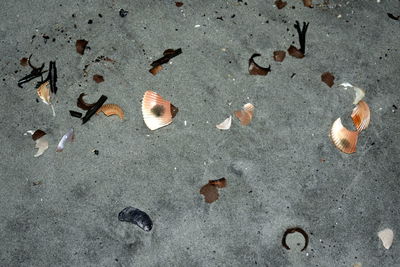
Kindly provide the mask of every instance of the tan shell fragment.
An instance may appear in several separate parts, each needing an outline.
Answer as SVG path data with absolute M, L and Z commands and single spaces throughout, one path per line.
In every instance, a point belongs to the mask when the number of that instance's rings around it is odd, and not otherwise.
M 239 110 L 234 112 L 235 116 L 240 120 L 241 124 L 245 126 L 249 125 L 253 117 L 254 109 L 254 105 L 250 103 L 248 103 L 243 106 L 243 110 Z
M 115 104 L 105 104 L 100 107 L 100 109 L 95 113 L 98 114 L 101 112 L 103 112 L 106 116 L 117 115 L 122 121 L 124 118 L 124 113 L 122 109 L 119 105 Z
M 142 102 L 142 112 L 144 121 L 147 127 L 151 130 L 155 130 L 162 127 L 169 125 L 178 112 L 178 108 L 173 105 L 169 101 L 165 100 L 158 94 L 149 90 L 145 92 Z
M 216 129 L 217 128 L 221 130 L 226 130 L 230 129 L 232 121 L 232 116 L 230 116 L 221 123 L 216 125 Z
M 37 89 L 37 93 L 40 99 L 45 103 L 49 105 L 50 104 L 51 94 L 49 83 L 49 81 L 46 82 L 40 85 Z
M 330 136 L 334 144 L 337 148 L 343 152 L 348 154 L 356 152 L 356 148 L 358 137 L 358 132 L 356 131 L 351 131 L 347 129 L 343 126 L 340 118 L 338 118 L 333 124 L 331 129 Z
M 360 100 L 354 109 L 351 115 L 353 122 L 358 132 L 360 132 L 368 127 L 368 126 L 370 122 L 370 110 L 368 104 L 364 101 Z

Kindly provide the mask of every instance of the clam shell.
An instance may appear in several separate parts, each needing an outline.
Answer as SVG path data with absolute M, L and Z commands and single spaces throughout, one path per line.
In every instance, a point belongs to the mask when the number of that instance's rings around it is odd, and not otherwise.
M 330 136 L 334 144 L 337 148 L 343 152 L 348 154 L 356 152 L 356 148 L 358 137 L 358 132 L 356 131 L 351 131 L 347 129 L 343 126 L 340 118 L 338 118 L 333 124 L 331 129 Z
M 174 106 L 168 101 L 163 99 L 161 96 L 154 92 L 149 90 L 145 92 L 142 103 L 142 112 L 144 121 L 147 127 L 151 130 L 155 130 L 170 124 L 177 113 L 179 109 Z

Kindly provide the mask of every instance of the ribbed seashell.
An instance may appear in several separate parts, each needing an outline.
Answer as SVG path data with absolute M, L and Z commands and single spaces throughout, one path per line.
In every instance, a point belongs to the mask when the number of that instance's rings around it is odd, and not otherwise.
M 333 124 L 331 129 L 330 136 L 333 142 L 337 148 L 343 152 L 348 154 L 356 152 L 356 148 L 358 137 L 358 132 L 356 131 L 351 131 L 347 129 L 343 126 L 340 118 L 338 118 Z
M 360 100 L 354 109 L 351 115 L 353 122 L 358 132 L 360 132 L 368 127 L 370 120 L 370 110 L 368 104 L 364 101 Z
M 119 105 L 115 104 L 105 104 L 100 107 L 100 109 L 95 113 L 98 114 L 101 112 L 103 112 L 106 116 L 117 115 L 118 115 L 121 120 L 125 119 L 124 118 L 124 113 L 122 109 Z

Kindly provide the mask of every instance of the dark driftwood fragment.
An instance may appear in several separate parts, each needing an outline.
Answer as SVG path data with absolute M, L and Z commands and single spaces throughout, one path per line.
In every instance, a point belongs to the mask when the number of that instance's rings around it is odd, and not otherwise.
M 306 34 L 309 24 L 310 23 L 303 22 L 303 28 L 300 28 L 300 24 L 299 21 L 296 21 L 296 23 L 294 26 L 296 29 L 298 33 L 299 37 L 300 48 L 299 50 L 303 53 L 301 54 L 305 55 L 305 50 L 306 38 Z
M 83 114 L 79 112 L 71 110 L 69 110 L 70 114 L 72 117 L 81 118 Z
M 400 20 L 400 15 L 398 16 L 394 16 L 393 14 L 389 13 L 387 13 L 388 17 L 394 20 Z
M 286 55 L 286 52 L 284 51 L 274 51 L 273 54 L 274 60 L 277 62 L 282 62 L 284 59 Z
M 285 1 L 280 0 L 276 0 L 275 3 L 276 7 L 279 9 L 280 9 L 284 8 L 287 4 L 287 2 Z
M 321 81 L 325 83 L 330 87 L 332 87 L 334 85 L 334 81 L 335 77 L 329 72 L 324 72 L 321 76 Z
M 81 93 L 77 100 L 77 106 L 82 109 L 84 110 L 88 110 L 95 105 L 95 103 L 89 104 L 84 101 L 83 98 L 86 94 L 85 93 Z
M 182 53 L 182 49 L 180 48 L 175 50 L 171 49 L 168 49 L 163 52 L 164 56 L 157 60 L 152 62 L 151 65 L 153 67 L 167 63 L 171 59 L 177 56 Z
M 283 236 L 282 241 L 282 246 L 286 248 L 287 250 L 291 250 L 290 249 L 286 242 L 287 235 L 290 234 L 297 232 L 298 232 L 303 235 L 303 236 L 305 240 L 305 244 L 301 251 L 303 251 L 307 248 L 309 240 L 308 235 L 304 230 L 298 227 L 293 227 L 295 228 L 290 228 L 286 230 Z
M 128 222 L 132 223 L 138 226 L 145 231 L 149 231 L 152 229 L 153 225 L 152 221 L 148 214 L 140 210 L 133 207 L 125 207 L 118 215 L 118 217 L 119 221 Z
M 76 41 L 76 49 L 77 53 L 82 54 L 80 55 L 84 55 L 84 51 L 88 43 L 89 42 L 83 39 L 81 39 Z
M 254 58 L 262 55 L 256 53 L 254 54 L 253 54 L 249 60 L 249 65 L 248 70 L 250 75 L 262 75 L 264 76 L 268 74 L 271 70 L 270 65 L 268 66 L 270 67 L 266 68 L 259 66 L 256 62 L 255 64 Z
M 107 99 L 107 96 L 103 95 L 99 98 L 99 99 L 95 104 L 95 105 L 88 110 L 85 115 L 82 119 L 82 124 L 85 124 L 97 111 L 104 103 Z

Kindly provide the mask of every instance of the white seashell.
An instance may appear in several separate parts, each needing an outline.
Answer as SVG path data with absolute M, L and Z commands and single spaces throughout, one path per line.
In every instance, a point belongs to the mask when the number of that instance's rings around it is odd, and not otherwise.
M 230 116 L 221 123 L 216 125 L 216 129 L 217 128 L 221 130 L 226 130 L 230 129 L 232 121 L 232 116 Z
M 394 234 L 392 230 L 388 228 L 387 228 L 383 230 L 379 232 L 378 231 L 378 236 L 381 240 L 383 244 L 383 246 L 387 249 L 389 249 L 391 246 L 394 238 Z

